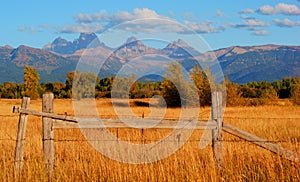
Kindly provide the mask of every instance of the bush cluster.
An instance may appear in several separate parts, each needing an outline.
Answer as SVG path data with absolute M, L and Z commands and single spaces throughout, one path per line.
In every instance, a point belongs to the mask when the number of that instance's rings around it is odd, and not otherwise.
M 69 98 L 73 97 L 78 99 L 95 97 L 96 98 L 110 98 L 113 90 L 114 97 L 127 98 L 135 99 L 136 98 L 150 98 L 156 95 L 162 96 L 169 107 L 179 107 L 182 105 L 195 105 L 194 101 L 199 101 L 201 106 L 206 106 L 211 104 L 211 80 L 213 80 L 208 73 L 196 66 L 190 73 L 189 78 L 186 78 L 182 71 L 181 65 L 178 63 L 169 65 L 163 81 L 149 82 L 137 81 L 134 75 L 128 78 L 123 78 L 109 77 L 101 79 L 92 73 L 71 72 L 67 74 L 65 83 L 56 82 L 42 83 L 38 84 L 39 76 L 35 70 L 25 66 L 24 75 L 24 80 L 25 84 L 18 84 L 7 82 L 0 84 L 0 98 L 18 99 L 28 95 L 34 99 L 42 96 L 44 92 L 49 91 L 54 93 L 55 98 Z M 262 81 L 256 82 L 250 82 L 246 84 L 231 83 L 228 79 L 225 80 L 227 97 L 226 105 L 231 106 L 254 106 L 273 103 L 279 99 L 289 99 L 295 104 L 300 105 L 300 78 L 285 78 L 281 80 L 273 82 Z

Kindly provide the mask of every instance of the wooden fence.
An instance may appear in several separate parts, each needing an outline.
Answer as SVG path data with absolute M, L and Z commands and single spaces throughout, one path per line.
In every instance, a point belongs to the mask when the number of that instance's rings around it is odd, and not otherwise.
M 42 135 L 44 159 L 46 171 L 50 178 L 54 170 L 54 129 L 58 128 L 129 128 L 128 123 L 135 124 L 141 122 L 145 123 L 146 122 L 153 123 L 154 119 L 147 119 L 143 118 L 137 119 L 127 119 L 127 124 L 123 123 L 121 119 L 101 119 L 103 125 L 95 124 L 99 122 L 99 118 L 90 118 L 89 121 L 84 124 L 79 126 L 78 122 L 78 118 L 72 116 L 53 114 L 53 101 L 54 97 L 52 93 L 46 93 L 43 95 L 42 106 L 42 112 L 28 109 L 30 104 L 30 98 L 24 97 L 22 101 L 21 107 L 14 106 L 13 111 L 15 113 L 20 113 L 19 118 L 18 129 L 15 152 L 15 161 L 14 163 L 15 175 L 20 175 L 22 171 L 23 161 L 24 141 L 25 143 L 26 126 L 28 115 L 41 116 L 42 118 Z M 206 129 L 212 131 L 212 147 L 217 173 L 222 176 L 223 163 L 222 148 L 222 132 L 224 131 L 228 133 L 250 142 L 281 156 L 282 157 L 294 162 L 299 162 L 299 155 L 272 142 L 266 140 L 228 124 L 222 122 L 222 92 L 212 92 L 212 116 L 210 121 L 198 121 L 196 127 L 184 127 L 191 121 L 181 121 L 182 125 L 174 125 L 174 121 L 167 120 L 163 120 L 153 128 L 158 129 L 174 129 L 178 128 L 193 129 Z

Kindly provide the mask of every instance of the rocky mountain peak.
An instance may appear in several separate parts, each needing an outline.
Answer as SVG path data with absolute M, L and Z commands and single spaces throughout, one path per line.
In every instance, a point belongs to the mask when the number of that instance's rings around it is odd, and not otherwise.
M 124 44 L 115 51 L 115 54 L 119 56 L 125 56 L 126 58 L 135 57 L 142 55 L 146 53 L 150 53 L 156 50 L 153 48 L 148 47 L 143 44 L 141 40 L 140 40 L 135 37 L 129 37 L 126 41 L 126 43 Z
M 82 40 L 92 40 L 97 38 L 97 35 L 94 33 L 90 33 L 82 32 L 84 33 L 80 33 L 79 39 Z
M 104 46 L 105 48 L 105 45 L 99 41 L 97 35 L 94 33 L 80 33 L 80 36 L 72 42 L 73 41 L 69 41 L 60 37 L 56 38 L 53 42 L 45 46 L 44 47 L 43 49 L 61 54 L 72 54 L 76 52 L 78 50 L 85 49 L 89 47 L 93 48 L 99 46 Z
M 80 33 L 80 35 L 78 39 L 76 39 L 73 41 L 73 45 L 74 45 L 76 50 L 84 49 L 90 46 L 90 44 L 92 43 L 94 45 L 91 45 L 93 47 L 99 46 L 100 45 L 100 41 L 98 39 L 97 35 L 94 33 Z M 93 42 L 94 41 L 96 42 Z
M 141 42 L 143 41 L 141 41 L 137 38 L 133 36 L 131 37 L 130 37 L 126 40 L 126 44 L 124 44 L 128 47 L 132 47 L 136 46 L 137 47 L 141 47 L 145 45 Z
M 13 50 L 11 54 L 20 53 L 24 53 L 25 54 L 32 51 L 32 50 L 36 50 L 35 49 L 24 45 L 20 45 L 20 46 Z
M 138 40 L 138 38 L 134 36 L 129 37 L 126 41 L 126 43 L 134 42 Z
M 256 81 L 263 80 L 272 81 L 281 79 L 285 77 L 300 77 L 300 46 L 277 45 L 267 44 L 268 45 L 248 46 L 233 46 L 208 52 L 206 53 L 216 55 L 225 74 L 231 81 L 241 83 L 246 83 L 250 81 Z M 72 42 L 59 37 L 47 46 L 47 50 L 61 52 L 61 55 L 51 52 L 44 50 L 29 47 L 22 45 L 15 49 L 8 46 L 0 46 L 0 71 L 7 77 L 0 77 L 0 83 L 11 81 L 19 83 L 23 81 L 23 76 L 22 71 L 24 65 L 34 66 L 38 71 L 41 76 L 41 82 L 56 81 L 64 82 L 65 74 L 76 69 L 77 62 L 85 49 L 77 50 L 81 46 L 76 46 L 79 44 L 87 46 L 89 42 L 94 40 L 95 35 L 88 33 L 82 33 L 79 37 Z M 130 37 L 118 50 L 111 54 L 112 49 L 107 49 L 101 45 L 93 50 L 101 50 L 100 53 L 104 55 L 111 55 L 104 64 L 103 70 L 99 73 L 101 77 L 111 76 L 117 74 L 121 67 L 125 64 L 136 58 L 149 55 L 157 54 L 166 56 L 179 62 L 188 70 L 192 69 L 196 63 L 194 57 L 203 53 L 198 53 L 184 41 L 180 39 L 176 41 L 170 42 L 168 46 L 163 49 L 157 49 L 146 46 L 141 41 L 134 37 Z M 137 69 L 152 69 L 147 65 L 137 65 Z M 200 55 L 197 59 L 202 59 Z
M 200 53 L 194 49 L 183 40 L 181 39 L 176 40 L 178 41 L 173 41 L 171 42 L 164 48 L 162 50 L 163 53 L 169 55 L 171 57 L 175 58 L 191 57 L 199 55 Z
M 61 54 L 70 54 L 74 53 L 75 47 L 72 42 L 68 41 L 67 40 L 60 37 L 56 38 L 53 42 L 48 44 L 49 45 L 44 46 L 43 50 L 44 49 L 50 51 L 51 51 Z
M 169 43 L 166 47 L 167 48 L 173 48 L 171 49 L 175 48 L 179 48 L 182 47 L 180 48 L 190 47 L 184 40 L 180 39 L 176 40 L 178 41 L 173 41 Z
M 179 39 L 173 43 L 176 45 L 182 47 L 190 47 L 184 40 L 180 39 Z
M 9 49 L 15 49 L 13 47 L 9 45 L 5 45 L 4 48 Z

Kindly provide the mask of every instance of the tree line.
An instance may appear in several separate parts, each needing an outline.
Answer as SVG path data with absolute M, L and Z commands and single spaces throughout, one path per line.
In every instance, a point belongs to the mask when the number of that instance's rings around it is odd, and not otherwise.
M 117 85 L 113 93 L 113 97 L 128 98 L 150 98 L 156 95 L 162 96 L 169 107 L 177 107 L 183 105 L 194 105 L 194 101 L 199 99 L 200 105 L 205 106 L 211 104 L 211 90 L 210 79 L 212 79 L 207 73 L 198 67 L 193 68 L 188 79 L 184 77 L 180 63 L 171 64 L 167 69 L 164 81 L 149 82 L 135 81 L 135 76 L 124 78 L 108 77 L 100 79 L 95 74 L 91 73 L 71 72 L 67 73 L 65 83 L 57 82 L 39 83 L 39 75 L 34 68 L 27 66 L 24 67 L 24 84 L 19 84 L 8 82 L 0 84 L 0 98 L 19 99 L 25 96 L 29 96 L 33 99 L 41 98 L 44 92 L 49 91 L 54 93 L 55 98 L 65 99 L 70 98 L 88 98 L 92 97 L 99 98 L 110 98 L 112 93 L 113 86 Z M 227 96 L 227 105 L 232 106 L 249 105 L 254 106 L 273 103 L 279 99 L 289 99 L 295 104 L 300 105 L 300 78 L 283 78 L 282 80 L 271 82 L 264 81 L 254 82 L 250 82 L 246 84 L 231 83 L 228 79 L 225 80 Z M 194 97 L 199 95 L 199 98 Z

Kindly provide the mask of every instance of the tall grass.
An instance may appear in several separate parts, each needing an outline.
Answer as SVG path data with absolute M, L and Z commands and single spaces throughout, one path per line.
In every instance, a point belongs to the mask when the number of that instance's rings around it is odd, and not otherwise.
M 198 144 L 203 131 L 194 131 L 189 141 L 175 153 L 162 160 L 147 164 L 128 164 L 115 161 L 106 157 L 94 149 L 83 137 L 79 129 L 55 129 L 55 168 L 54 181 L 219 181 L 300 181 L 300 164 L 288 161 L 270 152 L 228 134 L 224 133 L 223 153 L 224 159 L 224 172 L 221 180 L 216 176 L 211 144 L 199 151 Z M 27 127 L 25 146 L 23 175 L 18 179 L 13 178 L 14 151 L 17 129 L 18 115 L 10 113 L 13 105 L 21 105 L 21 100 L 0 100 L 0 181 L 47 181 L 43 166 L 41 117 L 29 116 Z M 292 106 L 261 106 L 259 107 L 237 107 L 227 108 L 224 117 L 224 121 L 285 147 L 300 154 L 300 107 Z M 145 129 L 143 137 L 139 129 L 118 129 L 119 138 L 134 143 L 141 143 L 143 138 L 146 143 L 155 142 L 172 131 L 164 129 Z M 73 114 L 72 104 L 71 100 L 54 100 L 54 112 L 61 114 Z M 116 115 L 108 99 L 97 100 L 98 111 L 102 117 L 110 117 Z M 131 108 L 137 116 L 149 114 L 149 108 L 136 106 Z M 178 118 L 179 109 L 167 109 L 166 118 Z M 210 108 L 200 108 L 200 119 L 208 119 L 210 114 Z M 30 109 L 41 110 L 41 100 L 31 102 Z M 116 134 L 116 129 L 111 129 L 112 134 Z

